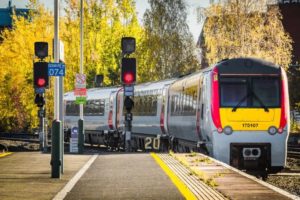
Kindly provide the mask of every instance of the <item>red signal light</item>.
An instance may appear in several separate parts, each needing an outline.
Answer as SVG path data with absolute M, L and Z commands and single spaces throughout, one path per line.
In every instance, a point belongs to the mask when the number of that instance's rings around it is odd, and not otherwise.
M 33 74 L 33 78 L 34 88 L 48 88 L 49 84 L 48 67 L 48 63 L 46 62 L 36 62 L 34 63 Z
M 122 59 L 121 74 L 121 81 L 123 85 L 130 85 L 135 84 L 136 78 L 136 59 L 134 58 L 124 58 Z
M 131 73 L 125 73 L 123 79 L 125 84 L 131 84 L 134 80 L 134 75 Z
M 37 84 L 40 88 L 41 87 L 45 86 L 46 82 L 47 81 L 43 78 L 39 78 L 37 82 Z

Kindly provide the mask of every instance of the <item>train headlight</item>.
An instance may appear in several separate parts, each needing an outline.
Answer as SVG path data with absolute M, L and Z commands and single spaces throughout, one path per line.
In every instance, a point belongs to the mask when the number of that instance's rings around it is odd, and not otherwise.
M 275 135 L 277 132 L 277 128 L 273 126 L 271 126 L 270 128 L 269 126 L 268 133 L 271 135 Z
M 249 157 L 251 154 L 251 149 L 249 148 L 244 148 L 243 151 L 243 157 Z
M 232 128 L 233 127 L 227 126 L 226 126 L 223 131 L 226 135 L 231 135 L 233 131 Z
M 223 131 L 224 130 L 220 127 L 217 129 L 218 133 L 222 133 Z

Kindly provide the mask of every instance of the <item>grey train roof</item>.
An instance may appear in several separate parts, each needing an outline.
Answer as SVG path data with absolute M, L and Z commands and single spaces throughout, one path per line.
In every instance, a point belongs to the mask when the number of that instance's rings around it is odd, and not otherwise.
M 230 59 L 224 60 L 220 62 L 213 66 L 217 66 L 219 74 L 280 74 L 280 67 L 270 62 L 267 62 L 259 59 L 251 58 L 233 58 L 235 59 Z

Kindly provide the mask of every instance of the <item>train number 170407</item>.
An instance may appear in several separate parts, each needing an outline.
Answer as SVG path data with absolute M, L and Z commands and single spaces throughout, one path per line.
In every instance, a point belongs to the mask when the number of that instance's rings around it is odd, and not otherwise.
M 258 128 L 258 123 L 243 123 L 242 126 L 244 128 Z

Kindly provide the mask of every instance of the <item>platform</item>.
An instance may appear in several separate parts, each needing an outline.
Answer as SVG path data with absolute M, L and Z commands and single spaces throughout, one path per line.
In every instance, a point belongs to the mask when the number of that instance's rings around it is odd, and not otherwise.
M 64 159 L 64 172 L 61 179 L 51 179 L 51 172 L 50 161 L 51 155 L 38 152 L 20 152 L 5 156 L 0 158 L 0 200 L 20 199 L 24 200 L 29 199 L 53 199 L 57 200 L 64 199 L 144 199 L 201 199 L 205 200 L 242 199 L 283 199 L 300 199 L 299 197 L 290 194 L 277 188 L 271 186 L 225 164 L 200 154 L 190 155 L 185 154 L 125 153 L 117 153 L 119 152 L 83 155 L 65 154 Z

